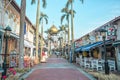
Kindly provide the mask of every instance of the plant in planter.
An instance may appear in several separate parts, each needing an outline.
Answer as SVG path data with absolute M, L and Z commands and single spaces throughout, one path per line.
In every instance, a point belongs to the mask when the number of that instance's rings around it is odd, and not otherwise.
M 14 68 L 9 68 L 7 71 L 7 75 L 2 77 L 4 78 L 2 79 L 7 80 L 9 80 L 11 76 L 12 79 L 15 75 L 16 73 L 16 72 Z

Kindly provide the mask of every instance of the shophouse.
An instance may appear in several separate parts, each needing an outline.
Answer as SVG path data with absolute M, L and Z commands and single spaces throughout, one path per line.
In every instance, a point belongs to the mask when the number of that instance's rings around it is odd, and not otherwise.
M 106 50 L 107 58 L 110 64 L 113 60 L 112 67 L 112 69 L 117 69 L 119 72 L 120 68 L 119 70 L 120 65 L 119 58 L 120 54 L 119 53 L 120 50 L 119 49 L 120 42 L 119 41 L 120 31 L 119 26 L 120 28 L 119 22 L 120 24 L 120 16 L 118 17 L 117 17 L 114 19 L 108 22 L 101 26 L 89 33 L 75 41 L 75 45 L 76 43 L 75 48 L 77 46 L 77 48 L 75 50 L 76 53 L 80 53 L 83 57 L 90 57 L 96 59 L 100 59 L 104 60 L 105 58 L 104 48 L 103 44 L 104 46 L 103 38 L 102 34 L 98 31 L 101 29 L 103 29 L 107 31 L 105 35 L 106 35 L 105 40 Z M 79 44 L 79 47 L 78 47 L 78 43 L 81 43 L 83 44 Z M 112 64 L 108 65 L 111 66 L 111 65 Z
M 9 3 L 9 1 L 5 0 L 0 0 L 0 53 L 1 55 L 4 54 L 5 51 L 4 47 L 5 49 L 4 31 L 5 33 L 4 28 L 5 30 L 6 26 L 10 26 L 12 30 L 8 43 L 8 54 L 9 54 L 11 55 L 9 56 L 8 57 L 8 63 L 7 61 L 8 65 L 11 58 L 12 55 L 11 54 L 14 54 L 15 52 L 16 56 L 15 56 L 16 58 L 19 53 L 19 38 L 20 22 L 20 9 L 16 2 L 14 0 Z M 29 55 L 29 57 L 33 58 L 34 55 L 33 54 L 35 46 L 35 27 L 28 18 L 26 15 L 25 19 L 24 30 L 24 45 L 25 55 Z M 2 56 L 0 56 L 0 60 L 2 63 Z

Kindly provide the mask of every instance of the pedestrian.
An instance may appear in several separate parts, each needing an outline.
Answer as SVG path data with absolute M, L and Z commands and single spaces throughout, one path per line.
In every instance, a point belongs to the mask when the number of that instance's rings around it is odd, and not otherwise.
M 44 51 L 42 53 L 42 57 L 41 62 L 46 62 L 46 55 Z
M 59 52 L 56 52 L 57 58 L 59 57 Z

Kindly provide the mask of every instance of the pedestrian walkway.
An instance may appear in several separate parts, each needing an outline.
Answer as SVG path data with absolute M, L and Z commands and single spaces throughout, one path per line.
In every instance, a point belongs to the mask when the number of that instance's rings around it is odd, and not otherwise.
M 53 55 L 49 58 L 48 58 L 46 63 L 41 63 L 33 67 L 32 71 L 23 77 L 27 79 L 24 80 L 95 80 L 92 76 L 86 73 L 82 70 L 74 65 L 70 63 L 68 63 L 68 61 L 63 58 L 57 58 L 56 55 Z

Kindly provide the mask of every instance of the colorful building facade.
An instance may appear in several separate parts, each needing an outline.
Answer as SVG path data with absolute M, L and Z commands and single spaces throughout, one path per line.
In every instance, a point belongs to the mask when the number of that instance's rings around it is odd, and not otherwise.
M 119 72 L 120 70 L 120 59 L 119 61 L 120 55 L 120 16 L 119 16 L 101 26 L 89 33 L 80 38 L 75 41 L 75 51 L 77 52 L 81 52 L 81 50 L 83 54 L 85 53 L 89 54 L 90 57 L 92 57 L 100 59 L 104 59 L 105 57 L 104 51 L 102 34 L 98 31 L 101 29 L 105 29 L 107 31 L 105 35 L 106 35 L 105 40 L 105 42 L 107 54 L 108 61 L 110 59 L 115 60 L 116 64 L 116 68 Z
M 12 30 L 11 35 L 10 33 L 10 37 L 8 41 L 8 54 L 13 54 L 11 53 L 16 52 L 17 55 L 16 56 L 19 54 L 19 40 L 20 36 L 19 38 L 20 26 L 20 9 L 16 2 L 14 0 L 9 3 L 9 1 L 7 0 L 0 0 L 0 56 L 1 54 L 0 59 L 0 63 L 1 61 L 0 65 L 3 61 L 3 55 L 5 52 L 5 44 L 4 31 L 5 33 L 4 29 L 8 26 L 10 26 Z M 35 50 L 34 52 L 35 48 L 35 33 L 36 29 L 34 25 L 32 23 L 28 18 L 26 15 L 25 19 L 24 28 L 24 48 L 25 54 L 23 55 L 30 55 L 28 56 L 32 59 L 34 59 L 35 55 L 34 54 Z M 9 57 L 8 55 L 8 61 L 7 63 L 9 64 L 10 55 Z

